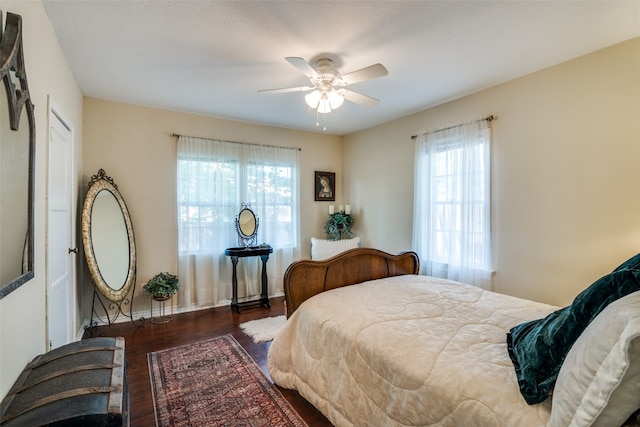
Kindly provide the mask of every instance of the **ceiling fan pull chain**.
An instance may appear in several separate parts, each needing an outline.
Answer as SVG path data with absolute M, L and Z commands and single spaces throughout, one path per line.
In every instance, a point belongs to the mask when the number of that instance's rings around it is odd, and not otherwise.
M 316 110 L 316 126 L 318 127 L 320 126 L 319 119 L 319 113 L 317 107 Z M 324 114 L 323 115 L 323 131 L 326 131 L 326 116 L 328 115 Z

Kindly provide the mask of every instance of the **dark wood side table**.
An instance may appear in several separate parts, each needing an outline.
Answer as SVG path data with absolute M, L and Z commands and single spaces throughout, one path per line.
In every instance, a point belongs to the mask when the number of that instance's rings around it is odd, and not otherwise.
M 225 255 L 231 258 L 233 268 L 232 277 L 232 297 L 231 308 L 239 314 L 241 305 L 264 305 L 270 309 L 270 305 L 268 295 L 268 282 L 266 264 L 271 253 L 273 252 L 273 248 L 269 245 L 264 244 L 256 246 L 227 248 L 225 251 Z M 262 286 L 260 300 L 248 301 L 238 303 L 237 278 L 237 267 L 238 259 L 242 257 L 252 257 L 259 256 L 262 262 Z

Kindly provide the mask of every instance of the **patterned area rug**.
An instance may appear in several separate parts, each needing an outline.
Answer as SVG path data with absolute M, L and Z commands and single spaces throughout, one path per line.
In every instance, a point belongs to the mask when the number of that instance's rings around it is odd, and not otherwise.
M 305 423 L 277 389 L 267 378 L 254 361 L 231 335 L 224 335 L 212 339 L 147 354 L 148 358 L 157 427 L 232 426 L 295 426 L 307 427 Z

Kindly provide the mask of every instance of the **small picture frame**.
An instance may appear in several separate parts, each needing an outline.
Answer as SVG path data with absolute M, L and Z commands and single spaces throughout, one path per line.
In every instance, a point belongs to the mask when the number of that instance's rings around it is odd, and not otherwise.
M 314 179 L 315 186 L 314 191 L 315 201 L 335 201 L 335 172 L 315 171 L 315 181 Z

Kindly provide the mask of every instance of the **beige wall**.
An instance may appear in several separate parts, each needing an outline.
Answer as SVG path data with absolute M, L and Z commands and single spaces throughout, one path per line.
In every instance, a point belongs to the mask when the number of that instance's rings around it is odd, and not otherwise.
M 491 114 L 499 118 L 493 122 L 492 186 L 493 265 L 496 271 L 496 291 L 559 305 L 568 304 L 578 292 L 630 256 L 640 252 L 640 198 L 637 190 L 640 183 L 640 37 L 480 92 L 344 138 L 345 197 L 356 207 L 358 230 L 366 244 L 392 251 L 410 249 L 413 200 L 413 143 L 409 135 Z
M 48 18 L 40 2 L 0 0 L 0 9 L 21 15 L 23 20 L 23 40 L 26 70 L 30 92 L 35 109 L 36 145 L 34 231 L 35 251 L 34 255 L 35 277 L 0 301 L 0 398 L 6 394 L 19 374 L 33 357 L 46 351 L 47 334 L 46 313 L 46 253 L 45 249 L 47 168 L 48 102 L 49 96 L 75 127 L 76 146 L 75 161 L 78 174 L 80 170 L 82 139 L 82 95 L 68 66 Z M 77 320 L 81 320 L 78 304 L 75 315 Z
M 324 236 L 322 226 L 328 212 L 328 202 L 314 202 L 314 170 L 336 171 L 336 204 L 342 201 L 342 138 L 324 134 L 310 133 L 219 119 L 215 118 L 132 106 L 86 97 L 84 104 L 84 154 L 83 169 L 85 182 L 102 167 L 114 179 L 130 211 L 136 239 L 138 262 L 138 283 L 142 284 L 159 271 L 177 272 L 176 187 L 176 161 L 177 139 L 172 133 L 208 138 L 300 148 L 301 229 L 302 257 L 310 258 L 310 236 Z M 134 298 L 134 311 L 149 310 L 149 297 Z M 136 295 L 140 294 L 141 286 L 137 286 Z

